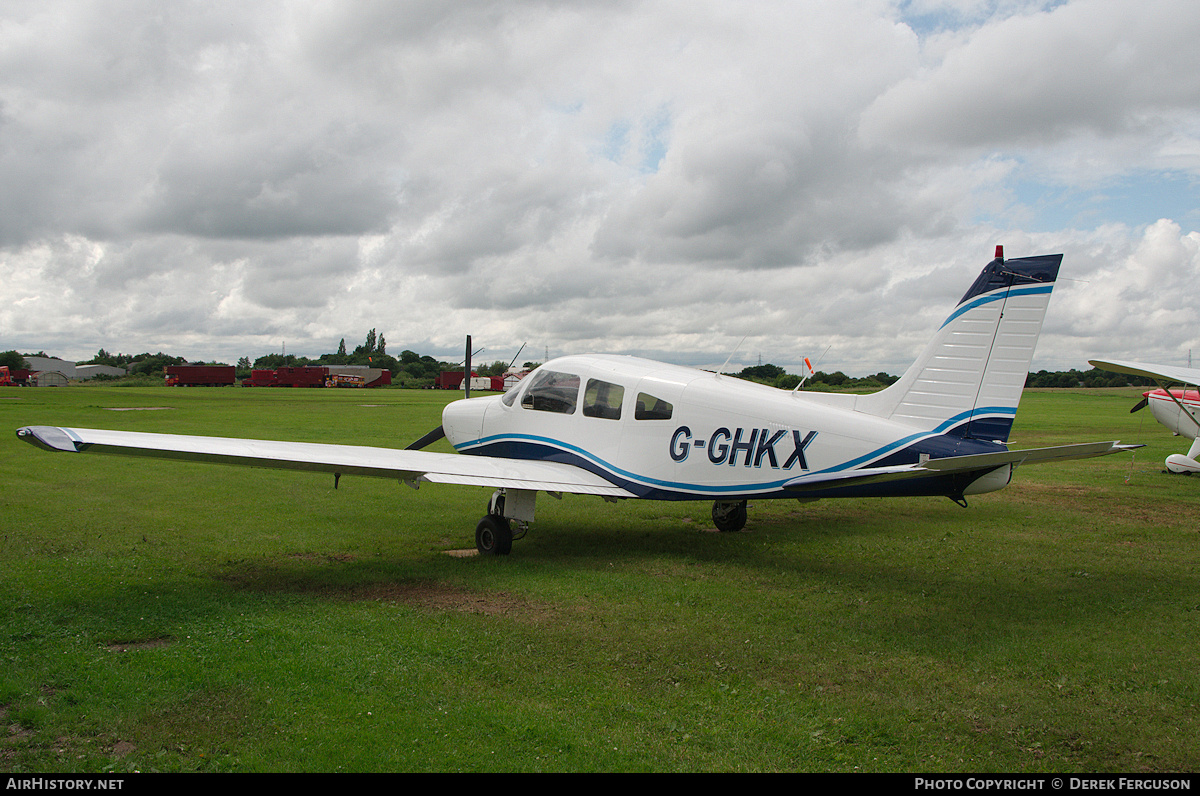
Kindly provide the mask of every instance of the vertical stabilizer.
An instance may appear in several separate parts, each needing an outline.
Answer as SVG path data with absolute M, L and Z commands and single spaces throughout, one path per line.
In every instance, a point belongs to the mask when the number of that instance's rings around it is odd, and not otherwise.
M 1061 261 L 1061 254 L 1004 260 L 998 250 L 996 259 L 986 266 L 922 353 L 900 380 L 881 392 L 859 398 L 855 407 L 860 411 L 909 424 L 921 429 L 968 438 L 1007 441 Z

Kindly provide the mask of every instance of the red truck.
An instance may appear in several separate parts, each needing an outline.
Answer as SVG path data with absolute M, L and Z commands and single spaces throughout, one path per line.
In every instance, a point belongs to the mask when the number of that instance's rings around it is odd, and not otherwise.
M 23 369 L 12 370 L 7 366 L 0 366 L 0 386 L 28 386 L 29 377 L 32 375 L 32 371 Z
M 274 386 L 289 387 L 324 387 L 328 369 L 324 367 L 314 366 L 297 366 L 293 367 L 281 367 L 276 370 L 276 381 Z
M 166 366 L 165 371 L 165 386 L 220 386 L 233 385 L 235 381 L 235 368 L 231 366 Z
M 350 386 L 377 387 L 391 384 L 391 372 L 385 369 L 372 369 L 347 368 L 339 370 L 339 366 L 294 366 L 275 369 L 259 369 L 253 370 L 250 378 L 242 381 L 243 386 L 261 387 L 327 387 Z

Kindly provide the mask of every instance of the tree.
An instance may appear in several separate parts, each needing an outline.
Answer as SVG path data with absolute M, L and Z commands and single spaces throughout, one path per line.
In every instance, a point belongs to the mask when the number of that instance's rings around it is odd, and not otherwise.
M 344 338 L 341 338 L 337 352 L 338 357 L 343 357 L 347 356 L 346 344 Z
M 771 364 L 764 364 L 745 368 L 736 375 L 740 378 L 771 384 L 785 373 L 784 369 L 778 366 Z
M 503 376 L 507 370 L 508 364 L 502 361 L 495 361 L 488 365 L 482 365 L 474 369 L 481 376 Z
M 188 365 L 187 359 L 180 357 L 174 357 L 161 352 L 152 355 L 147 352 L 136 356 L 135 360 L 129 369 L 131 374 L 161 375 L 165 367 L 176 365 Z
M 299 358 L 294 355 L 287 355 L 274 353 L 259 357 L 254 361 L 253 366 L 256 369 L 276 369 L 280 367 L 288 367 L 301 366 L 309 364 L 310 360 L 306 358 Z
M 0 365 L 7 366 L 12 370 L 28 370 L 28 364 L 22 355 L 15 350 L 11 350 L 0 353 Z
M 93 359 L 78 364 L 96 364 L 120 367 L 128 364 L 134 360 L 132 356 L 120 354 L 121 353 L 113 354 L 100 347 Z

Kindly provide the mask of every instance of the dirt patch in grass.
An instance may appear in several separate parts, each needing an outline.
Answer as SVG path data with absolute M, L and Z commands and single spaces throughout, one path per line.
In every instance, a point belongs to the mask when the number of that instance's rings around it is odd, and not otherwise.
M 148 649 L 164 647 L 173 643 L 174 639 L 168 636 L 141 640 L 123 641 L 115 641 L 104 644 L 104 649 L 113 652 L 125 652 L 142 649 Z
M 419 582 L 395 584 L 372 584 L 345 592 L 342 597 L 355 601 L 368 600 L 399 603 L 439 611 L 455 611 L 467 613 L 533 619 L 549 617 L 552 613 L 551 609 L 504 592 L 483 593 L 435 582 Z
M 472 590 L 442 582 L 422 580 L 402 580 L 394 581 L 372 577 L 361 582 L 344 582 L 341 577 L 330 578 L 324 573 L 306 573 L 284 572 L 262 565 L 248 566 L 243 562 L 218 578 L 237 589 L 268 593 L 283 592 L 320 596 L 324 598 L 354 602 L 371 601 L 392 603 L 418 607 L 434 611 L 449 611 L 494 616 L 504 616 L 534 621 L 553 616 L 554 609 L 505 592 L 488 592 Z M 297 554 L 288 555 L 289 560 L 353 564 L 357 559 L 355 555 Z M 121 646 L 131 649 L 136 642 L 123 642 Z
M 25 727 L 19 722 L 13 720 L 9 705 L 0 705 L 0 726 L 5 727 L 2 738 L 0 738 L 0 760 L 12 759 L 24 742 L 33 736 L 33 731 Z
M 289 554 L 288 557 L 293 560 L 313 562 L 348 563 L 357 560 L 358 556 L 349 553 L 339 554 L 327 554 L 305 553 L 298 552 Z

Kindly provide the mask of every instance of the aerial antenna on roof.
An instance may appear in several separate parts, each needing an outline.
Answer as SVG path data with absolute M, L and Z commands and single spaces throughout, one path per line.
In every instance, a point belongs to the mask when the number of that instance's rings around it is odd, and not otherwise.
M 717 376 L 719 377 L 743 343 L 748 335 L 742 338 L 727 358 L 721 367 L 717 370 Z

